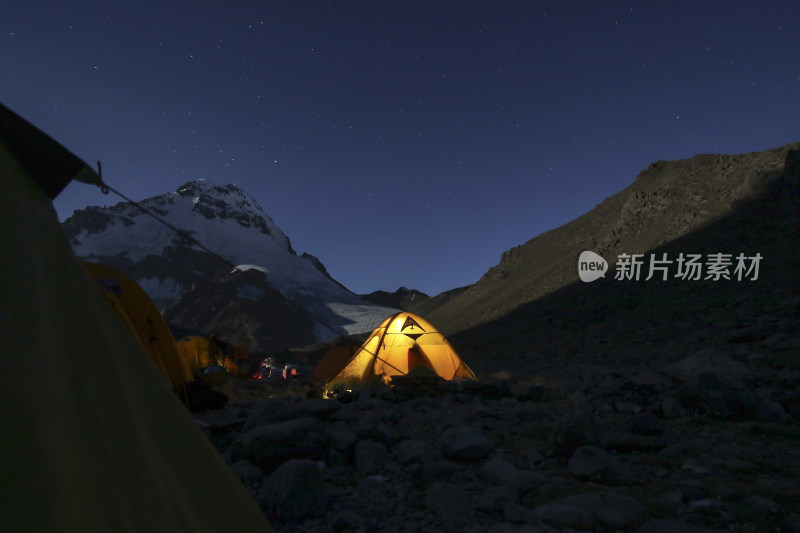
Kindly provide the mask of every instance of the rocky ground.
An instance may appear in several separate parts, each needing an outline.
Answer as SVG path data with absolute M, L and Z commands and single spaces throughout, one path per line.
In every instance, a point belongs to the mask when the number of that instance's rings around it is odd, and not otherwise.
M 786 171 L 762 199 L 705 228 L 665 244 L 652 253 L 742 253 L 764 257 L 757 281 L 602 281 L 567 286 L 479 326 L 453 335 L 449 340 L 481 379 L 474 383 L 410 383 L 333 400 L 319 399 L 320 390 L 301 383 L 238 382 L 225 385 L 230 401 L 226 409 L 197 416 L 208 435 L 280 532 L 343 531 L 457 532 L 614 531 L 671 532 L 730 531 L 800 531 L 800 277 L 800 163 L 787 160 Z
M 800 322 L 796 317 L 786 317 L 721 333 L 725 347 L 705 348 L 660 368 L 579 364 L 526 375 L 497 372 L 476 382 L 457 383 L 439 382 L 408 383 L 396 389 L 380 389 L 336 400 L 317 399 L 318 390 L 300 383 L 236 382 L 225 386 L 231 401 L 225 409 L 196 416 L 208 435 L 279 531 L 469 531 L 473 532 L 596 531 L 800 531 Z

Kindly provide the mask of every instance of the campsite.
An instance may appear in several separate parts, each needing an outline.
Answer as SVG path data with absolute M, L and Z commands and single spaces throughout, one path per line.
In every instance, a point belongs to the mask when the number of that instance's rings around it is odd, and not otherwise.
M 3 471 L 0 522 L 3 531 L 490 531 L 800 531 L 800 458 L 796 448 L 800 437 L 798 251 L 785 242 L 798 236 L 800 181 L 797 146 L 784 149 L 784 162 L 769 187 L 721 220 L 656 250 L 702 249 L 706 242 L 744 246 L 749 238 L 772 263 L 756 283 L 641 284 L 635 290 L 571 284 L 489 322 L 448 335 L 419 313 L 396 310 L 371 331 L 271 354 L 252 354 L 211 334 L 175 336 L 143 289 L 119 269 L 77 260 L 50 203 L 71 178 L 103 186 L 101 176 L 42 132 L 1 106 L 0 194 L 6 201 L 1 214 L 5 249 L 2 284 L 4 355 L 20 354 L 3 372 Z

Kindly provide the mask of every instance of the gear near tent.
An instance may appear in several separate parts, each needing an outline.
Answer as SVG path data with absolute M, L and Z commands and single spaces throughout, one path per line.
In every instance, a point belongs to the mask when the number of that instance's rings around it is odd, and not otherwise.
M 71 153 L 0 104 L 0 231 L 4 237 L 4 259 L 0 264 L 0 328 L 4 353 L 15 360 L 0 375 L 3 399 L 0 403 L 0 441 L 3 447 L 0 469 L 0 530 L 5 532 L 184 531 L 217 531 L 260 532 L 273 531 L 265 517 L 198 427 L 75 257 L 50 201 L 76 174 L 93 172 Z
M 375 330 L 349 361 L 324 387 L 326 391 L 332 391 L 338 388 L 350 389 L 361 388 L 378 381 L 388 382 L 393 376 L 404 376 L 417 369 L 426 370 L 446 380 L 463 379 L 476 380 L 475 374 L 461 359 L 442 333 L 426 320 L 410 312 L 400 312 L 385 319 Z

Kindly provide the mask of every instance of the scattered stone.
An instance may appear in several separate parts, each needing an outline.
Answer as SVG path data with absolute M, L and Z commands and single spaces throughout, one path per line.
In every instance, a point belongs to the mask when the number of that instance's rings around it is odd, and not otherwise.
M 671 518 L 648 521 L 637 530 L 637 533 L 721 533 L 720 530 L 708 528 L 703 526 L 696 525 L 680 519 Z
M 358 442 L 355 447 L 355 465 L 357 470 L 363 474 L 374 474 L 383 471 L 388 459 L 388 450 L 384 444 L 377 442 L 367 440 Z
M 462 425 L 447 430 L 443 433 L 438 442 L 438 445 L 444 456 L 458 459 L 462 459 L 474 461 L 487 457 L 495 447 L 494 442 L 488 437 L 473 427 Z
M 667 419 L 674 419 L 683 416 L 686 412 L 686 411 L 679 401 L 671 397 L 663 397 L 660 408 L 663 416 Z
M 744 504 L 759 510 L 775 514 L 781 513 L 783 511 L 783 507 L 775 502 L 766 498 L 759 496 L 752 496 L 742 500 L 742 504 Z
M 622 464 L 618 458 L 602 449 L 591 446 L 584 446 L 578 448 L 568 461 L 568 470 L 574 477 L 589 479 L 601 483 L 613 485 L 634 483 L 635 479 L 627 468 Z
M 345 424 L 336 423 L 329 425 L 327 431 L 331 449 L 339 452 L 350 457 L 354 450 L 355 445 L 358 440 L 356 434 L 348 430 Z
M 592 415 L 587 413 L 569 413 L 557 423 L 553 431 L 552 442 L 557 452 L 561 455 L 569 456 L 581 446 L 588 445 L 593 445 L 599 443 L 602 435 L 601 428 Z
M 726 380 L 719 374 L 712 372 L 703 372 L 690 384 L 680 390 L 684 393 L 684 398 L 709 415 L 726 420 L 743 420 L 756 418 L 762 403 L 753 392 L 741 386 L 735 385 Z
M 629 497 L 613 493 L 598 494 L 594 493 L 586 493 L 566 497 L 533 509 L 534 515 L 540 518 L 549 525 L 558 528 L 596 529 L 609 527 L 620 528 L 628 528 L 635 527 L 646 519 L 648 514 L 644 507 L 635 500 Z
M 430 486 L 425 494 L 425 502 L 426 506 L 442 519 L 455 524 L 460 524 L 465 522 L 474 514 L 474 510 L 471 495 L 459 486 L 449 482 L 443 481 L 439 481 Z
M 353 529 L 357 528 L 361 525 L 362 521 L 361 517 L 351 510 L 343 510 L 336 514 L 331 520 L 331 527 L 337 531 L 342 531 L 348 529 Z
M 800 514 L 792 514 L 783 522 L 783 531 L 790 533 L 800 533 Z
M 659 435 L 664 433 L 665 429 L 665 425 L 661 420 L 651 413 L 640 413 L 633 416 L 627 420 L 627 427 L 632 433 L 642 435 Z
M 487 512 L 497 512 L 502 511 L 507 504 L 517 503 L 518 497 L 518 493 L 515 488 L 508 486 L 500 486 L 498 487 L 489 487 L 483 495 L 479 498 L 477 505 L 478 509 Z
M 329 437 L 322 422 L 312 416 L 300 419 L 261 426 L 241 435 L 231 446 L 230 451 L 232 460 L 245 459 L 260 467 L 266 473 L 271 472 L 282 463 L 290 459 L 300 458 L 313 459 L 321 459 L 327 451 Z
M 412 439 L 401 441 L 393 450 L 399 464 L 404 465 L 421 462 L 428 450 L 426 443 L 420 440 Z
M 288 409 L 288 417 L 293 418 L 300 418 L 308 416 L 312 416 L 323 420 L 327 420 L 336 412 L 340 409 L 342 404 L 334 400 L 318 398 L 305 401 L 291 405 Z
M 264 475 L 261 469 L 257 466 L 245 460 L 240 460 L 231 464 L 230 468 L 237 477 L 244 482 L 250 482 L 262 479 Z
M 771 323 L 762 323 L 760 324 L 756 324 L 732 331 L 723 336 L 723 340 L 724 340 L 730 343 L 750 343 L 765 339 L 771 335 L 776 330 L 776 325 Z
M 614 403 L 614 410 L 619 413 L 628 414 L 632 414 L 639 413 L 642 409 L 640 405 L 633 403 L 620 401 Z
M 521 490 L 528 490 L 544 483 L 548 480 L 547 476 L 531 470 L 521 469 L 502 459 L 498 458 L 493 458 L 486 462 L 484 466 L 483 471 L 489 479 L 499 484 Z
M 705 372 L 711 372 L 718 375 L 724 380 L 734 384 L 741 384 L 750 372 L 746 365 L 731 358 L 716 348 L 708 348 L 698 352 L 693 355 L 663 369 L 664 373 L 686 383 Z
M 281 464 L 268 478 L 262 492 L 261 502 L 279 521 L 286 521 L 309 517 L 324 516 L 327 510 L 328 497 L 325 482 L 319 468 L 313 461 L 301 459 L 294 459 Z
M 732 458 L 725 461 L 724 466 L 728 469 L 733 471 L 746 472 L 752 472 L 757 470 L 758 466 L 751 461 L 744 460 L 736 458 Z
M 246 432 L 257 427 L 281 421 L 287 418 L 289 410 L 287 402 L 279 398 L 270 397 L 262 400 L 255 404 L 252 412 L 243 425 L 242 431 Z

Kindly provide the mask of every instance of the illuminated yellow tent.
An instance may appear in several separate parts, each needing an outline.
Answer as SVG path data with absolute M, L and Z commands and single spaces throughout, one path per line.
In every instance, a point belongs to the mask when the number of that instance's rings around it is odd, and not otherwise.
M 416 368 L 426 369 L 447 380 L 460 379 L 475 379 L 474 373 L 460 358 L 445 337 L 432 324 L 420 317 L 408 312 L 400 312 L 384 320 L 344 367 L 325 386 L 325 390 L 331 390 L 340 385 L 349 389 L 362 387 L 377 379 L 388 381 L 390 377 L 406 375 Z
M 361 346 L 360 341 L 348 338 L 341 341 L 332 346 L 326 351 L 313 371 L 312 376 L 316 383 L 325 383 L 337 375 L 352 358 Z
M 155 305 L 143 289 L 135 282 L 120 272 L 108 266 L 91 262 L 83 262 L 84 269 L 100 288 L 103 295 L 149 357 L 158 368 L 160 373 L 173 388 L 194 380 L 189 368 L 179 355 L 174 338 Z
M 73 177 L 98 178 L 84 163 L 0 103 L 0 233 L 3 237 L 3 259 L 0 263 L 0 339 L 6 364 L 0 374 L 0 444 L 0 532 L 211 532 L 269 532 L 272 528 L 237 477 L 233 474 L 89 278 L 74 255 L 50 201 Z

